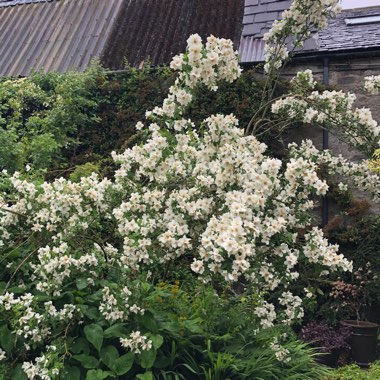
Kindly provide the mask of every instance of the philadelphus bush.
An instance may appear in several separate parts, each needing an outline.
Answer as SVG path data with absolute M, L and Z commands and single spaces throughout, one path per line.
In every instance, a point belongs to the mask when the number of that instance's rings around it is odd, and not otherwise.
M 342 10 L 338 0 L 294 0 L 289 9 L 284 11 L 280 20 L 275 21 L 270 31 L 263 36 L 266 42 L 265 51 L 265 61 L 266 59 L 265 70 L 267 73 L 280 68 L 287 59 L 289 55 L 288 49 L 289 39 L 290 35 L 292 38 L 292 44 L 294 48 L 300 47 L 309 36 L 312 29 L 317 30 L 326 28 L 328 23 L 328 19 L 336 16 Z
M 365 77 L 365 82 L 364 86 L 365 90 L 372 94 L 378 94 L 380 91 L 380 75 L 376 76 L 372 75 L 372 76 Z
M 0 244 L 9 274 L 9 281 L 0 299 L 0 309 L 24 348 L 23 357 L 34 358 L 33 353 L 39 350 L 41 356 L 24 362 L 23 368 L 29 379 L 55 379 L 69 353 L 57 350 L 53 342 L 60 338 L 64 348 L 71 327 L 80 324 L 87 311 L 86 300 L 72 296 L 78 287 L 92 287 L 94 294 L 101 293 L 97 306 L 102 319 L 111 325 L 119 321 L 133 321 L 134 316 L 144 314 L 143 300 L 138 298 L 139 286 L 131 281 L 139 274 L 166 267 L 181 256 L 188 257 L 192 270 L 206 282 L 216 278 L 231 283 L 243 279 L 259 301 L 254 313 L 263 327 L 271 327 L 275 323 L 289 324 L 303 315 L 301 298 L 292 294 L 287 288 L 290 283 L 297 280 L 301 265 L 315 265 L 315 275 L 337 270 L 350 271 L 353 265 L 340 254 L 337 246 L 329 244 L 319 228 L 307 229 L 311 222 L 309 211 L 315 206 L 311 197 L 324 195 L 329 186 L 317 176 L 318 165 L 293 146 L 293 157 L 285 163 L 265 155 L 266 146 L 252 136 L 245 136 L 234 115 L 212 115 L 197 127 L 182 116 L 193 97 L 193 90 L 202 84 L 215 91 L 220 80 L 232 81 L 239 77 L 241 71 L 231 41 L 210 36 L 204 46 L 199 35 L 192 35 L 188 40 L 187 53 L 173 58 L 171 67 L 180 73 L 162 106 L 147 113 L 148 124 L 138 123 L 137 128 L 146 132 L 146 143 L 112 156 L 119 165 L 114 181 L 99 179 L 95 174 L 76 183 L 60 178 L 51 183 L 34 184 L 22 179 L 18 173 L 9 178 L 14 190 L 0 197 Z M 120 344 L 127 350 L 137 354 L 152 349 L 152 340 L 132 324 L 130 334 L 120 337 Z M 103 281 L 105 274 L 116 270 L 119 278 L 113 287 Z M 267 297 L 273 290 L 279 294 L 278 303 L 269 303 Z M 21 250 L 21 259 L 14 263 L 6 258 Z M 0 358 L 7 361 L 7 353 L 1 350 Z M 8 288 L 17 286 L 17 294 Z
M 272 111 L 274 114 L 285 115 L 296 122 L 301 122 L 314 125 L 320 125 L 336 133 L 349 143 L 369 155 L 379 146 L 380 134 L 380 127 L 377 122 L 373 118 L 371 112 L 368 108 L 353 108 L 356 98 L 355 94 L 328 90 L 321 92 L 314 90 L 316 83 L 310 70 L 297 73 L 296 77 L 292 80 L 291 94 L 290 95 L 276 101 L 272 105 Z

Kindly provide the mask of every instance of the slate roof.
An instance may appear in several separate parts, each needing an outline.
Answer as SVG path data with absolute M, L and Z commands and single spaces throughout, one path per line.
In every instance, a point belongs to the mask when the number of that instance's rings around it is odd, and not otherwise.
M 172 56 L 181 52 L 185 49 L 187 37 L 196 32 L 205 37 L 211 34 L 232 39 L 237 49 L 241 35 L 244 8 L 244 0 L 25 0 L 0 0 L 0 76 L 25 76 L 36 70 L 64 72 L 70 70 L 84 70 L 93 58 L 99 58 L 105 66 L 112 69 L 123 69 L 125 56 L 132 65 L 138 66 L 149 57 L 153 65 L 157 65 L 169 62 Z
M 374 15 L 380 15 L 380 6 L 375 7 L 343 11 L 336 19 L 330 21 L 328 29 L 318 33 L 319 51 L 334 51 L 360 49 L 380 48 L 380 22 L 357 25 L 346 25 L 345 19 L 359 17 Z
M 373 15 L 380 15 L 380 6 L 349 10 L 345 10 L 337 16 L 337 18 L 329 21 L 328 28 L 317 33 L 313 33 L 310 39 L 306 43 L 303 49 L 297 53 L 297 55 L 308 54 L 325 54 L 330 52 L 349 51 L 353 52 L 358 50 L 369 49 L 380 49 L 380 23 L 376 23 L 360 25 L 346 25 L 345 19 Z M 243 21 L 243 30 L 239 48 L 242 63 L 257 62 L 264 61 L 264 43 L 262 40 L 263 35 L 269 30 L 274 20 L 280 19 L 283 11 L 291 6 L 291 0 L 246 0 Z

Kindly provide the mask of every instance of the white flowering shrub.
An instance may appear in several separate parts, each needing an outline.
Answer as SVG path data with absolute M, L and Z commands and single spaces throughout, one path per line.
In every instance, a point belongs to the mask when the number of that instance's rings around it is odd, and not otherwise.
M 274 22 L 271 29 L 264 35 L 265 47 L 265 58 L 264 71 L 267 76 L 262 94 L 260 105 L 246 128 L 246 134 L 253 134 L 257 136 L 262 136 L 271 132 L 277 132 L 279 135 L 291 125 L 294 124 L 294 120 L 288 118 L 285 112 L 283 119 L 279 118 L 273 123 L 269 114 L 275 97 L 278 80 L 280 73 L 295 51 L 301 48 L 305 42 L 311 35 L 312 31 L 316 31 L 327 27 L 329 18 L 335 17 L 341 11 L 340 0 L 293 0 L 289 8 L 283 12 L 280 19 Z M 315 81 L 309 83 L 301 81 L 302 87 L 313 87 Z M 299 91 L 300 86 L 296 86 Z
M 183 117 L 187 106 L 191 103 L 194 89 L 201 85 L 215 91 L 219 81 L 234 81 L 241 73 L 231 41 L 209 37 L 204 46 L 198 35 L 189 37 L 187 52 L 173 59 L 171 67 L 179 71 L 179 76 L 162 106 L 147 112 L 148 123 L 138 123 L 137 128 L 146 133 L 146 142 L 113 156 L 118 165 L 114 180 L 100 179 L 94 174 L 77 183 L 61 178 L 49 183 L 34 184 L 24 180 L 18 172 L 8 179 L 14 190 L 0 195 L 0 236 L 1 258 L 4 268 L 0 302 L 2 333 L 0 339 L 2 360 L 18 360 L 28 378 L 53 379 L 66 372 L 66 378 L 78 378 L 78 365 L 88 369 L 87 379 L 121 376 L 151 368 L 164 341 L 158 330 L 160 315 L 154 315 L 152 289 L 147 279 L 153 283 L 164 279 L 177 262 L 187 266 L 205 283 L 233 284 L 240 281 L 255 299 L 251 311 L 259 326 L 266 328 L 279 324 L 289 325 L 303 316 L 302 299 L 289 290 L 289 285 L 298 280 L 303 266 L 314 266 L 315 276 L 331 271 L 350 271 L 353 265 L 338 252 L 338 247 L 328 243 L 320 229 L 310 228 L 313 197 L 324 195 L 329 187 L 318 175 L 319 164 L 303 153 L 305 148 L 293 147 L 293 157 L 285 162 L 265 155 L 266 146 L 252 136 L 245 136 L 234 115 L 212 115 L 197 126 Z M 285 360 L 288 352 L 274 342 L 278 358 Z M 279 296 L 273 303 L 273 291 Z
M 296 77 L 292 80 L 290 94 L 273 102 L 271 112 L 281 117 L 286 116 L 294 122 L 298 122 L 315 126 L 318 125 L 333 132 L 345 141 L 361 150 L 369 156 L 379 145 L 379 139 L 380 127 L 377 121 L 373 119 L 371 112 L 368 108 L 354 108 L 354 103 L 356 99 L 355 94 L 332 90 L 325 90 L 321 92 L 314 89 L 316 83 L 310 70 L 306 70 L 298 73 Z
M 372 76 L 365 77 L 365 80 L 364 89 L 371 94 L 378 94 L 380 91 L 380 75 L 374 76 L 376 75 L 372 75 Z
M 289 44 L 292 45 L 293 50 L 302 46 L 305 41 L 310 35 L 312 30 L 317 30 L 327 28 L 328 19 L 336 16 L 341 11 L 340 0 L 294 0 L 289 8 L 282 13 L 281 19 L 274 22 L 271 29 L 263 36 L 266 42 L 265 51 L 265 71 L 270 74 L 282 67 L 283 63 L 289 58 Z M 291 44 L 288 38 L 291 37 Z

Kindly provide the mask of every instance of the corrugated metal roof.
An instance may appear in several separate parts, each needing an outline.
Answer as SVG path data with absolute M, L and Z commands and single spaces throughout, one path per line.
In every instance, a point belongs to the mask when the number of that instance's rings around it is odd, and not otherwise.
M 265 42 L 262 40 L 264 39 L 256 38 L 253 36 L 242 36 L 239 48 L 239 52 L 240 62 L 243 63 L 256 62 L 260 62 L 264 60 L 264 52 Z
M 59 0 L 61 1 L 31 3 L 18 6 L 0 8 L 0 76 L 24 76 L 38 70 L 63 72 L 72 69 L 82 70 L 89 66 L 91 59 L 100 57 L 122 4 L 124 0 Z
M 114 29 L 113 33 L 105 50 L 102 59 L 106 66 L 115 69 L 123 68 L 125 56 L 131 65 L 138 66 L 149 57 L 152 63 L 156 65 L 169 62 L 173 55 L 183 52 L 186 46 L 186 41 L 190 34 L 197 33 L 204 37 L 212 34 L 218 37 L 231 38 L 234 42 L 237 49 L 241 34 L 244 5 L 244 0 L 131 0 L 124 2 Z
M 100 58 L 105 66 L 114 69 L 124 69 L 124 58 L 127 57 L 130 63 L 137 66 L 149 58 L 154 65 L 168 63 L 173 55 L 184 51 L 188 36 L 193 33 L 198 33 L 203 37 L 213 34 L 219 37 L 229 38 L 233 40 L 237 49 L 241 34 L 244 5 L 244 0 L 26 0 L 0 0 L 0 56 L 0 76 L 24 76 L 39 70 L 64 72 L 70 69 L 81 70 L 85 69 L 92 58 Z
M 335 51 L 380 48 L 380 23 L 371 23 L 360 25 L 347 25 L 344 19 L 355 17 L 362 17 L 368 15 L 375 15 L 380 14 L 380 7 L 370 7 L 360 9 L 346 10 L 339 14 L 336 19 L 329 20 L 328 28 L 315 33 L 306 41 L 305 46 L 296 54 L 333 52 Z M 242 63 L 256 62 L 260 62 L 264 61 L 264 44 L 262 40 L 263 35 L 269 30 L 274 20 L 280 19 L 283 11 L 291 6 L 291 0 L 245 0 L 245 5 L 243 23 L 244 25 L 239 50 Z
M 49 2 L 54 0 L 0 0 L 0 7 L 5 7 L 19 5 L 34 3 L 45 2 Z

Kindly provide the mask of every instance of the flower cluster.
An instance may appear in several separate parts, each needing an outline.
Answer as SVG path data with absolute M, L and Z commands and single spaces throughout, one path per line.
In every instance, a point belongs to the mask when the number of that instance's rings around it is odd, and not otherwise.
M 240 76 L 241 72 L 231 40 L 209 36 L 205 45 L 203 45 L 201 37 L 197 34 L 192 34 L 187 41 L 187 53 L 175 56 L 169 66 L 180 73 L 174 84 L 169 90 L 169 95 L 164 101 L 162 107 L 156 107 L 151 111 L 147 111 L 147 116 L 154 119 L 155 116 L 167 117 L 180 116 L 193 99 L 193 89 L 197 86 L 204 84 L 211 90 L 216 91 L 218 87 L 216 82 L 224 80 L 228 82 L 232 82 Z
M 111 293 L 109 287 L 103 287 L 103 297 L 102 302 L 99 307 L 99 310 L 103 316 L 106 320 L 114 322 L 119 320 L 122 321 L 127 320 L 130 313 L 139 314 L 144 315 L 144 310 L 135 304 L 131 305 L 129 303 L 132 292 L 126 286 L 122 289 L 121 294 Z
M 343 155 L 335 156 L 328 150 L 319 151 L 314 145 L 311 140 L 305 140 L 299 146 L 293 143 L 289 145 L 290 155 L 295 158 L 304 157 L 313 162 L 320 167 L 324 167 L 332 175 L 337 174 L 346 182 L 340 184 L 340 188 L 346 189 L 347 184 L 352 184 L 354 187 L 371 195 L 375 201 L 379 201 L 380 197 L 380 176 L 372 171 L 369 164 L 369 161 L 365 160 L 357 163 L 351 162 L 343 157 Z
M 32 380 L 38 378 L 42 380 L 51 380 L 57 378 L 58 375 L 62 366 L 57 360 L 59 354 L 56 345 L 51 345 L 46 347 L 46 355 L 43 355 L 35 359 L 35 364 L 32 362 L 24 362 L 22 367 L 28 379 Z
M 371 94 L 378 94 L 380 91 L 380 75 L 375 76 L 373 75 L 371 76 L 365 77 L 365 80 L 364 89 Z
M 29 350 L 37 344 L 42 342 L 51 335 L 51 324 L 58 324 L 62 325 L 73 319 L 77 313 L 77 309 L 75 305 L 69 304 L 65 304 L 62 309 L 58 311 L 53 305 L 51 301 L 45 302 L 44 306 L 46 312 L 44 313 L 37 312 L 33 306 L 33 303 L 36 304 L 35 298 L 32 294 L 28 293 L 16 298 L 13 293 L 6 292 L 3 296 L 0 296 L 0 309 L 4 315 L 13 313 L 20 316 L 19 319 L 13 321 L 13 327 L 17 336 L 21 337 L 24 342 L 25 350 Z
M 270 348 L 274 351 L 276 358 L 278 361 L 286 363 L 290 361 L 291 359 L 290 353 L 288 349 L 287 349 L 281 345 L 278 338 L 276 336 L 270 344 Z
M 147 351 L 151 349 L 152 347 L 152 340 L 149 340 L 146 336 L 142 335 L 140 331 L 135 331 L 130 334 L 130 338 L 121 338 L 120 341 L 121 345 L 125 348 L 129 348 L 133 353 L 137 353 L 138 354 L 142 352 L 140 351 Z
M 371 153 L 379 144 L 380 125 L 373 118 L 371 112 L 368 108 L 353 108 L 353 104 L 356 99 L 356 95 L 339 91 L 334 91 L 326 90 L 322 92 L 313 91 L 315 83 L 313 79 L 311 71 L 307 70 L 306 72 L 298 73 L 292 82 L 292 91 L 291 95 L 278 100 L 272 104 L 272 113 L 289 117 L 296 122 L 319 125 L 326 129 L 330 130 L 337 134 L 350 144 L 355 146 L 367 153 Z
M 310 36 L 311 30 L 316 29 L 323 29 L 327 27 L 328 19 L 337 15 L 341 10 L 338 0 L 294 0 L 289 9 L 284 11 L 280 20 L 276 20 L 273 24 L 269 32 L 264 35 L 264 40 L 266 41 L 265 54 L 265 68 L 266 72 L 279 69 L 288 57 L 288 37 L 292 35 L 292 43 L 295 48 L 301 47 L 305 40 Z
M 6 359 L 6 356 L 5 351 L 0 348 L 0 362 Z

